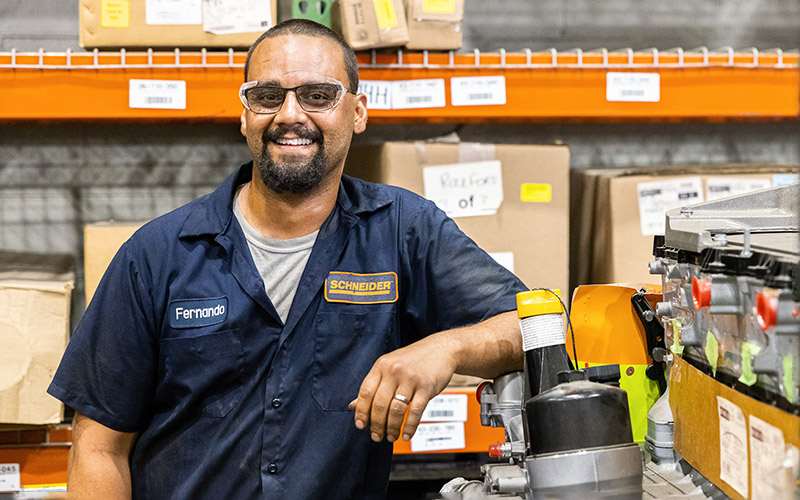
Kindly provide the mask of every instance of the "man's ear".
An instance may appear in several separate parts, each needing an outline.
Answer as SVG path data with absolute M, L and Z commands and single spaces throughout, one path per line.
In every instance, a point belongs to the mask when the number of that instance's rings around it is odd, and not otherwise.
M 354 133 L 359 134 L 365 131 L 367 123 L 367 96 L 363 94 L 357 94 L 356 96 L 355 118 L 354 127 Z
M 240 130 L 242 135 L 246 137 L 247 136 L 246 132 L 247 128 L 246 123 L 246 109 L 243 109 L 243 110 L 240 116 Z

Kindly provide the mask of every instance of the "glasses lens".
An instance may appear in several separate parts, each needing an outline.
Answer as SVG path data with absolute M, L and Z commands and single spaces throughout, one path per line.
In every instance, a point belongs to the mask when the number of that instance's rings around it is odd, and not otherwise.
M 251 88 L 246 91 L 246 98 L 251 110 L 255 112 L 277 112 L 280 108 L 284 100 L 286 91 L 280 87 L 274 86 L 257 86 Z
M 307 111 L 321 111 L 329 109 L 335 105 L 342 91 L 338 85 L 327 83 L 305 84 L 297 88 L 296 93 L 297 98 L 302 107 Z

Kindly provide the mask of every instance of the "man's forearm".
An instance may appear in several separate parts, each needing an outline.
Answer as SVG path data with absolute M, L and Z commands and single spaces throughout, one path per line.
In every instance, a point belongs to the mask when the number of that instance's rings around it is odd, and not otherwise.
M 523 361 L 522 340 L 516 311 L 509 311 L 472 326 L 450 330 L 436 334 L 451 347 L 456 357 L 456 373 L 477 376 L 485 378 L 492 378 L 506 372 L 523 369 Z
M 113 500 L 131 500 L 131 479 L 128 458 L 97 450 L 77 450 L 73 447 L 70 453 L 68 472 L 68 500 L 92 500 L 96 499 Z

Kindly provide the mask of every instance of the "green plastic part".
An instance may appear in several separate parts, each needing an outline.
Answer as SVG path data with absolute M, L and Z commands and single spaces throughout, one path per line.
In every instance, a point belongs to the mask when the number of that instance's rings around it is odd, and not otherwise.
M 292 0 L 292 19 L 307 19 L 331 28 L 331 16 L 332 0 Z
M 742 370 L 742 374 L 738 380 L 748 386 L 752 386 L 757 380 L 757 375 L 752 370 L 752 357 L 758 354 L 761 350 L 760 346 L 746 342 L 743 342 L 742 347 L 742 360 L 741 364 Z
M 705 349 L 705 353 L 710 365 L 712 369 L 712 373 L 716 376 L 716 370 L 719 358 L 719 346 L 718 342 L 713 333 L 709 330 L 707 333 Z

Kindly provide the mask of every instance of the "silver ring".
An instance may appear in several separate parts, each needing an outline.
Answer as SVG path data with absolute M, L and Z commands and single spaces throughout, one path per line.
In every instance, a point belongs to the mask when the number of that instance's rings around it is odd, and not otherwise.
M 393 399 L 397 400 L 407 405 L 410 403 L 410 399 L 398 394 L 393 395 Z

